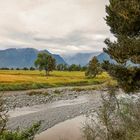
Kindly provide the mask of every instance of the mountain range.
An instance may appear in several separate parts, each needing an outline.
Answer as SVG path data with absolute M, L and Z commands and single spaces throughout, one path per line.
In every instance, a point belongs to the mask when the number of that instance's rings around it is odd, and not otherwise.
M 43 51 L 41 51 L 31 48 L 18 49 L 12 48 L 13 49 L 0 50 L 0 67 L 16 68 L 19 67 L 17 68 L 29 67 L 34 66 L 34 62 L 37 57 L 38 53 Z M 51 54 L 49 51 L 45 50 L 42 52 L 46 52 L 53 56 L 56 60 L 56 63 L 59 64 L 66 64 L 66 63 L 63 58 L 59 55 L 55 54 Z
M 78 53 L 72 56 L 64 56 L 64 61 L 65 59 L 66 63 L 70 65 L 73 64 L 84 66 L 88 64 L 88 62 L 93 58 L 91 57 L 97 56 L 102 52 L 94 52 L 92 53 Z
M 75 64 L 83 66 L 87 65 L 90 60 L 95 56 L 96 56 L 96 57 L 101 64 L 104 60 L 111 62 L 109 63 L 114 63 L 116 62 L 112 59 L 111 59 L 109 55 L 103 52 L 94 52 L 92 53 L 78 53 L 72 56 L 66 57 L 68 56 L 64 56 L 64 60 L 65 60 L 67 64 L 72 65 L 70 64 Z
M 30 48 L 26 48 L 22 49 L 10 48 L 12 49 L 0 50 L 0 68 L 4 67 L 11 68 L 17 68 L 29 67 L 34 66 L 34 62 L 37 57 L 38 53 L 43 52 L 36 49 Z M 67 64 L 69 65 L 74 64 L 84 66 L 88 64 L 88 63 L 92 58 L 92 57 L 96 56 L 99 61 L 100 62 L 104 62 L 102 61 L 107 60 L 111 62 L 112 63 L 114 63 L 114 60 L 111 59 L 108 54 L 107 54 L 103 52 L 84 53 L 78 53 L 74 55 L 70 56 L 64 56 L 64 58 L 63 58 L 59 55 L 50 53 L 49 51 L 45 50 L 42 51 L 45 52 L 46 52 L 53 56 L 56 59 L 56 63 L 59 64 Z
M 104 61 L 109 61 L 111 63 L 116 63 L 115 60 L 111 59 L 111 57 L 106 53 L 103 52 L 97 56 L 98 61 L 101 63 Z

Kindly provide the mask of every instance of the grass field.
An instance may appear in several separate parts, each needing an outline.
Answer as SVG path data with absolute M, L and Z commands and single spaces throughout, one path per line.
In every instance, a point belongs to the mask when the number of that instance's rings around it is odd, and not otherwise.
M 49 77 L 46 77 L 44 71 L 32 71 L 14 70 L 0 70 L 0 91 L 19 90 L 35 89 L 52 87 L 65 86 L 73 86 L 88 85 L 101 84 L 110 80 L 111 80 L 111 77 L 106 73 L 105 72 L 93 79 L 90 79 L 86 78 L 84 72 L 65 72 L 55 71 L 51 73 Z

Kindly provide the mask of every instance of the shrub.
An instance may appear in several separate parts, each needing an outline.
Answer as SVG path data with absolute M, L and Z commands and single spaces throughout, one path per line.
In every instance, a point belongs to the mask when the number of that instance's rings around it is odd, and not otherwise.
M 35 135 L 39 129 L 41 124 L 41 121 L 35 124 L 30 128 L 23 131 L 18 130 L 14 131 L 10 131 L 6 130 L 7 118 L 7 112 L 4 105 L 4 99 L 3 101 L 2 96 L 0 96 L 0 140 L 33 140 Z
M 35 124 L 30 128 L 23 131 L 15 130 L 17 131 L 2 131 L 4 132 L 0 134 L 0 140 L 34 140 L 35 135 L 39 129 L 41 122 L 39 122 Z
M 113 90 L 109 94 L 105 95 L 102 96 L 102 104 L 99 110 L 94 114 L 93 115 L 90 120 L 86 125 L 84 129 L 84 135 L 87 139 L 88 140 L 113 140 L 140 140 L 140 99 L 139 97 L 135 98 L 130 95 L 124 95 L 126 96 L 120 98 L 119 95 L 117 98 Z

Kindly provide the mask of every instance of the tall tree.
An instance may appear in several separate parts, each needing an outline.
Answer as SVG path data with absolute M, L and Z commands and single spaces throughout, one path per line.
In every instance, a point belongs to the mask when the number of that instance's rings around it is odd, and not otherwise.
M 46 75 L 48 76 L 50 71 L 54 70 L 56 66 L 56 61 L 52 56 L 47 53 L 43 52 L 44 53 L 39 53 L 37 59 L 35 61 L 35 65 L 38 69 L 39 67 L 39 70 L 45 70 L 46 71 Z
M 105 20 L 108 26 L 109 24 L 111 33 L 113 33 L 116 38 L 116 41 L 112 42 L 108 39 L 104 40 L 107 46 L 108 47 L 103 50 L 108 54 L 115 60 L 116 60 L 117 64 L 114 64 L 104 63 L 103 68 L 107 70 L 113 77 L 117 79 L 119 85 L 125 92 L 129 93 L 138 91 L 140 88 L 140 0 L 109 0 L 109 3 L 110 2 L 108 6 L 106 6 L 106 11 L 107 15 Z M 128 62 L 132 62 L 132 66 L 128 66 Z
M 116 37 L 116 41 L 112 41 L 112 42 L 108 39 L 104 40 L 108 47 L 103 50 L 112 57 L 117 63 L 111 65 L 109 61 L 105 61 L 103 64 L 103 68 L 108 71 L 110 75 L 114 77 L 118 81 L 118 85 L 127 93 L 133 93 L 139 91 L 140 87 L 140 0 L 109 0 L 109 4 L 106 8 L 107 15 L 106 17 L 106 21 L 109 26 L 111 31 L 114 35 Z M 102 95 L 101 105 L 97 112 L 98 116 L 91 119 L 91 128 L 88 124 L 88 131 L 84 131 L 88 134 L 86 139 L 93 139 L 116 140 L 136 140 L 140 139 L 140 98 L 136 95 L 137 99 L 130 98 L 129 101 L 125 98 L 126 100 L 115 97 L 116 88 L 110 86 L 108 94 Z M 128 65 L 129 62 L 132 65 Z M 133 96 L 128 96 L 131 97 Z
M 101 68 L 100 64 L 95 56 L 94 58 L 93 56 L 92 60 L 90 60 L 88 65 L 87 70 L 85 73 L 85 75 L 89 77 L 89 78 L 93 78 L 98 74 L 101 72 Z

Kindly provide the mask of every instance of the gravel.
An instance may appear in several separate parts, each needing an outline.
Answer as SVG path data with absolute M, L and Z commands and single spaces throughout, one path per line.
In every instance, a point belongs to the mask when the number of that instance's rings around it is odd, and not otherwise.
M 4 98 L 6 102 L 6 106 L 8 110 L 13 110 L 16 106 L 16 108 L 31 107 L 31 108 L 36 105 L 40 106 L 41 109 L 36 112 L 9 118 L 9 120 L 7 126 L 8 129 L 13 130 L 17 129 L 18 127 L 21 129 L 29 128 L 32 124 L 37 122 L 41 120 L 42 122 L 41 129 L 40 127 L 40 132 L 44 131 L 53 126 L 68 119 L 70 119 L 83 114 L 86 114 L 95 109 L 100 105 L 100 94 L 104 91 L 80 91 L 80 92 L 69 90 L 71 89 L 59 89 L 59 91 L 54 90 L 44 90 L 44 88 L 41 92 L 49 93 L 46 95 L 42 94 L 29 96 L 27 93 L 31 91 L 26 91 L 18 92 L 13 94 L 9 92 L 5 94 Z M 71 100 L 71 104 L 53 107 L 48 107 L 48 103 L 50 104 L 49 105 L 59 101 L 64 101 L 66 100 Z M 81 102 L 77 103 L 78 104 L 73 103 L 75 99 L 87 95 L 92 95 L 92 98 L 85 102 Z M 43 103 L 44 107 L 45 106 L 43 109 L 41 108 Z
M 50 90 L 45 89 L 39 90 L 23 91 L 15 92 L 13 95 L 13 92 L 8 92 L 3 95 L 6 95 L 2 98 L 5 100 L 5 105 L 7 110 L 13 110 L 15 108 L 21 108 L 27 106 L 31 106 L 43 104 L 50 103 L 55 101 L 64 100 L 71 100 L 76 98 L 81 95 L 90 94 L 91 94 L 96 91 L 81 91 L 79 92 L 68 89 L 60 89 L 59 87 L 59 90 L 55 89 L 48 89 Z M 29 95 L 32 94 L 34 95 Z

